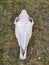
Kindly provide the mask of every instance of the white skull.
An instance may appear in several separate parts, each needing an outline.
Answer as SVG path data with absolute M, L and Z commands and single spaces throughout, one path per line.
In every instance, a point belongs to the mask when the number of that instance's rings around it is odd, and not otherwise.
M 32 18 L 30 17 L 29 16 L 26 10 L 22 10 L 19 16 L 20 17 L 16 17 L 14 22 L 15 26 L 15 34 L 20 48 L 20 59 L 22 60 L 26 59 L 26 54 L 27 56 L 26 52 L 27 54 L 27 47 L 32 34 L 32 28 L 34 23 Z

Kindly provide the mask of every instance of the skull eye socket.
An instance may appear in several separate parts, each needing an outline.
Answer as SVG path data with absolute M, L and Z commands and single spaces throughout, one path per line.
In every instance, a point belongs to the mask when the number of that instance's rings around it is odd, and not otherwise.
M 30 19 L 30 22 L 32 22 L 32 19 Z
M 29 21 L 32 22 L 32 17 L 31 18 L 30 16 Z
M 19 20 L 19 17 L 16 17 L 16 22 L 20 21 Z

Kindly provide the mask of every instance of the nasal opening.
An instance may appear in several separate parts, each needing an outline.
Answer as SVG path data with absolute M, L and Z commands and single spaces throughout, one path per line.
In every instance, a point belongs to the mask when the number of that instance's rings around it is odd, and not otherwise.
M 25 52 L 26 51 L 22 49 L 22 54 L 24 57 Z

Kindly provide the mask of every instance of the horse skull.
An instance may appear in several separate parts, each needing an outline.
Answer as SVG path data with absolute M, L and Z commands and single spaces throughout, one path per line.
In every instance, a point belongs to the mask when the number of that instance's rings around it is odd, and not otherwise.
M 27 56 L 26 52 L 27 54 L 27 47 L 32 34 L 32 28 L 34 23 L 32 18 L 30 17 L 29 16 L 26 10 L 22 10 L 19 16 L 20 17 L 16 17 L 14 22 L 15 26 L 15 34 L 20 48 L 20 59 L 22 60 L 26 59 L 26 54 Z

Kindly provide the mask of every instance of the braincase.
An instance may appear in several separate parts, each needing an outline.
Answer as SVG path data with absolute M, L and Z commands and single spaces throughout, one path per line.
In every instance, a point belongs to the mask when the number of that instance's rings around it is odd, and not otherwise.
M 19 16 L 19 18 L 29 18 L 29 16 L 26 10 L 22 10 Z

